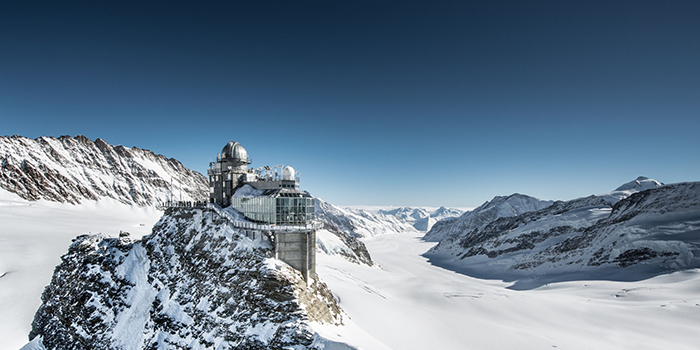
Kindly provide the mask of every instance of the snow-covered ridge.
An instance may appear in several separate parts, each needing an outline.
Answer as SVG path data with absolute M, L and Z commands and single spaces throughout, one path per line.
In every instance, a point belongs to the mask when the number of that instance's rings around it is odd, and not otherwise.
M 48 137 L 40 137 L 34 140 L 18 136 L 0 137 L 0 187 L 25 199 L 33 201 L 40 199 L 77 204 L 85 200 L 98 200 L 102 198 L 112 198 L 126 204 L 134 204 L 140 206 L 153 206 L 172 197 L 188 201 L 197 200 L 205 200 L 208 195 L 207 180 L 203 175 L 185 167 L 177 160 L 156 154 L 148 150 L 111 145 L 101 139 L 93 141 L 81 135 L 75 137 L 63 136 L 58 138 Z
M 300 273 L 281 262 L 271 258 L 271 245 L 263 239 L 252 240 L 241 233 L 220 217 L 198 210 L 170 209 L 154 227 L 152 234 L 135 243 L 129 237 L 109 238 L 104 235 L 81 236 L 76 239 L 54 273 L 52 281 L 42 296 L 43 303 L 36 314 L 30 335 L 32 346 L 49 349 L 118 349 L 182 348 L 203 349 L 254 349 L 277 348 L 314 349 L 320 337 L 312 328 L 311 322 L 338 326 L 342 321 L 342 313 L 325 284 L 314 278 L 307 287 Z
M 509 196 L 497 196 L 473 210 L 465 213 L 458 217 L 454 218 L 448 218 L 437 223 L 425 234 L 424 239 L 428 241 L 454 240 L 501 217 L 508 217 L 520 215 L 524 213 L 541 209 L 549 206 L 554 202 L 539 199 L 517 193 Z
M 632 193 L 610 204 L 610 194 L 580 198 L 565 202 L 557 202 L 546 208 L 511 217 L 502 217 L 451 239 L 443 240 L 426 254 L 435 262 L 448 265 L 483 277 L 513 279 L 543 275 L 582 273 L 592 274 L 603 270 L 609 277 L 621 268 L 630 268 L 624 278 L 631 279 L 657 273 L 700 266 L 700 238 L 696 237 L 700 229 L 700 182 L 674 184 L 661 186 L 658 181 L 648 181 L 651 188 L 639 191 L 629 185 L 615 192 L 618 196 L 624 192 Z

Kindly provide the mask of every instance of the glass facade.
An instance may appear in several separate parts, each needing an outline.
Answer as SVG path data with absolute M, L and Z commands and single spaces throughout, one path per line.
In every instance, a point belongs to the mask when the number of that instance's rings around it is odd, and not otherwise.
M 315 202 L 314 198 L 306 197 L 302 197 L 297 194 L 280 193 L 278 197 L 235 197 L 231 198 L 231 206 L 242 213 L 249 219 L 253 221 L 271 224 L 282 225 L 302 225 L 313 222 L 315 215 Z

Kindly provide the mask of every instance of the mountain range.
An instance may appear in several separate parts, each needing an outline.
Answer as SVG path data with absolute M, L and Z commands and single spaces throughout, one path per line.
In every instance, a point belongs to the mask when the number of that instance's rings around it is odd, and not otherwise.
M 640 177 L 609 193 L 553 203 L 519 195 L 496 198 L 459 218 L 442 221 L 426 234 L 426 238 L 442 237 L 439 243 L 424 255 L 433 262 L 475 276 L 508 280 L 531 279 L 542 276 L 545 280 L 568 279 L 609 278 L 628 280 L 645 278 L 655 274 L 700 266 L 700 183 L 694 182 L 665 185 L 655 180 Z

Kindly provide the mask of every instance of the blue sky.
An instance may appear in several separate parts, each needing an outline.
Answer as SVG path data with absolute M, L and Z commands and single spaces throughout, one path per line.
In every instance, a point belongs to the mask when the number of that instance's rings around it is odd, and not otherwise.
M 146 148 L 173 158 L 202 173 L 228 140 L 241 141 L 257 166 L 285 163 L 297 167 L 302 175 L 302 187 L 329 201 L 343 205 L 381 205 L 476 206 L 495 196 L 518 192 L 546 199 L 565 199 L 605 192 L 642 174 L 668 183 L 700 180 L 700 3 L 695 1 L 363 2 L 191 2 L 71 2 L 3 1 L 0 8 L 0 135 L 52 136 L 81 134 L 116 144 Z

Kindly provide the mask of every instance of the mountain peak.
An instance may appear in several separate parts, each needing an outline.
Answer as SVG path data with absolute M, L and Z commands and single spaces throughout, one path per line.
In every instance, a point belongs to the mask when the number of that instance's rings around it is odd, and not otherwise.
M 625 191 L 634 190 L 641 191 L 653 188 L 657 188 L 665 185 L 664 184 L 654 179 L 648 178 L 643 176 L 639 176 L 634 180 L 624 184 L 617 188 L 615 191 Z

